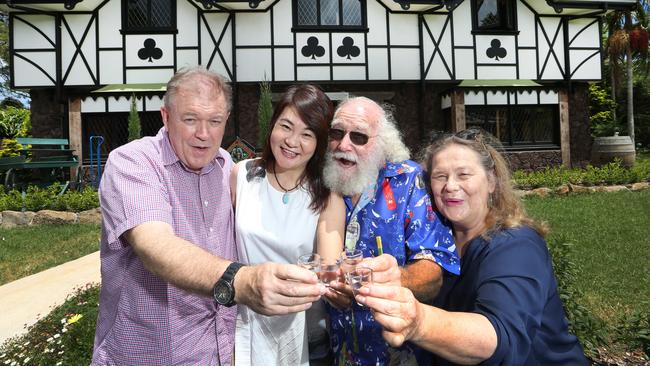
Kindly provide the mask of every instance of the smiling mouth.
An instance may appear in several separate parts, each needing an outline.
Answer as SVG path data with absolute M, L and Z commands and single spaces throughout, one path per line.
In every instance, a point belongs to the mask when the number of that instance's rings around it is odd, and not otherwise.
M 284 156 L 288 158 L 294 158 L 298 156 L 298 154 L 294 152 L 281 147 L 281 150 Z
M 338 158 L 336 159 L 339 164 L 344 166 L 345 167 L 351 167 L 356 165 L 357 163 L 354 161 L 343 158 Z

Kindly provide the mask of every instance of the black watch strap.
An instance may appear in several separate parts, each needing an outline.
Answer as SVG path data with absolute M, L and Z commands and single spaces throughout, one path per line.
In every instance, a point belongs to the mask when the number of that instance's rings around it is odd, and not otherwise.
M 213 293 L 215 301 L 219 304 L 228 307 L 235 305 L 234 297 L 235 299 L 234 276 L 243 265 L 242 263 L 232 262 L 226 269 L 221 277 L 216 283 L 214 287 Z

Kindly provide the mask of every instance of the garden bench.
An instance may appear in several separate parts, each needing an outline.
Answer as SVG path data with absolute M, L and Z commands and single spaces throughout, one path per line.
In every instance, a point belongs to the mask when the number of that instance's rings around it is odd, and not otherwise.
M 79 163 L 77 157 L 74 153 L 74 150 L 69 148 L 69 143 L 68 139 L 49 138 L 16 138 L 17 142 L 23 146 L 23 149 L 19 150 L 21 156 L 0 158 L 0 171 L 6 171 L 5 176 L 4 183 L 8 186 L 14 183 L 16 169 L 51 169 L 53 172 L 58 169 L 77 167 Z

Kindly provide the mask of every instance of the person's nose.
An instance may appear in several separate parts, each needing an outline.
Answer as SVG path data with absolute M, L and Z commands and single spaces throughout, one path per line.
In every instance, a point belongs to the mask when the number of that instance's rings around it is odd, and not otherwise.
M 299 134 L 293 132 L 286 136 L 285 141 L 288 147 L 296 147 L 299 143 Z
M 209 129 L 208 122 L 206 121 L 199 121 L 196 126 L 195 135 L 198 139 L 203 141 L 208 140 L 209 136 Z
M 352 151 L 354 145 L 350 139 L 350 135 L 348 131 L 345 134 L 339 142 L 338 145 L 337 149 L 344 152 Z
M 459 188 L 458 182 L 455 178 L 455 177 L 452 176 L 448 178 L 446 183 L 445 186 L 445 190 L 449 192 L 454 192 L 458 190 Z

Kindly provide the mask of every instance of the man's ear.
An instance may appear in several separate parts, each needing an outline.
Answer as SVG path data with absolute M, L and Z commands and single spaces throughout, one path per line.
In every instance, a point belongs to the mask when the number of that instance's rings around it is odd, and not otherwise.
M 169 111 L 163 104 L 160 109 L 162 120 L 163 123 L 166 128 L 169 117 Z

